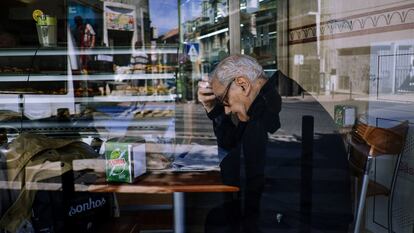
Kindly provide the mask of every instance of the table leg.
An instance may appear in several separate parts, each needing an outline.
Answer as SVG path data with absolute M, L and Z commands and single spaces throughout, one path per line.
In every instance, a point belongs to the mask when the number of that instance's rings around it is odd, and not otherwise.
M 174 211 L 174 232 L 177 233 L 184 233 L 185 231 L 185 212 L 184 193 L 180 192 L 175 192 L 173 193 Z
M 354 232 L 355 233 L 359 233 L 364 213 L 364 209 L 365 205 L 367 191 L 369 183 L 369 173 L 371 168 L 373 157 L 369 156 L 366 162 L 365 169 L 363 177 L 363 181 L 360 194 L 358 208 L 355 225 Z

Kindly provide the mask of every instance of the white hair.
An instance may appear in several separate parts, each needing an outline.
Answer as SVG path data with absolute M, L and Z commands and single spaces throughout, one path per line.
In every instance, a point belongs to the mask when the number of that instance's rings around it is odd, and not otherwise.
M 212 79 L 216 79 L 223 85 L 227 84 L 233 79 L 237 77 L 245 77 L 249 79 L 249 80 L 253 82 L 260 78 L 268 79 L 267 78 L 264 73 L 263 69 L 256 59 L 246 55 L 232 55 L 222 60 L 217 66 L 213 72 L 211 76 Z

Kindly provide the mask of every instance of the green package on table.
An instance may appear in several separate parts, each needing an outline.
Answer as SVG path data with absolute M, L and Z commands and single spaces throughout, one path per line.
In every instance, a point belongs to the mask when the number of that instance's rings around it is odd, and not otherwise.
M 335 105 L 334 110 L 334 120 L 336 125 L 341 127 L 345 127 L 352 126 L 354 123 L 356 115 L 356 109 L 354 106 L 340 105 Z
M 334 120 L 337 126 L 343 126 L 344 124 L 344 114 L 345 106 L 341 105 L 336 105 L 334 108 Z
M 106 180 L 110 182 L 122 182 L 133 183 L 136 178 L 146 172 L 146 162 L 145 147 L 145 143 L 144 139 L 128 138 L 117 139 L 119 138 L 110 140 L 105 143 L 106 174 Z

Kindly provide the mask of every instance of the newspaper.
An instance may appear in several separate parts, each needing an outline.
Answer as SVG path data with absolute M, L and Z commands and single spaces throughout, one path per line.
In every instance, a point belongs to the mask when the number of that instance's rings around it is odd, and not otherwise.
M 215 144 L 214 146 L 209 145 L 205 145 L 192 144 L 188 145 L 177 145 L 175 149 L 174 158 L 172 165 L 172 171 L 202 171 L 219 170 L 219 165 L 218 148 Z

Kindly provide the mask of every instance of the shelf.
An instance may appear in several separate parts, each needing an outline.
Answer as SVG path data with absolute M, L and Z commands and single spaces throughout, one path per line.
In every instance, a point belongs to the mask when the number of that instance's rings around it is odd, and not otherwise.
M 47 134 L 69 134 L 74 133 L 85 135 L 90 135 L 97 134 L 100 129 L 110 128 L 113 129 L 124 129 L 128 128 L 132 131 L 135 130 L 139 130 L 142 132 L 162 132 L 166 133 L 165 129 L 174 124 L 174 116 L 168 116 L 135 118 L 137 117 L 128 118 L 120 116 L 104 116 L 96 116 L 92 119 L 81 120 L 73 118 L 70 122 L 63 122 L 56 119 L 48 120 L 24 120 L 23 123 L 17 121 L 3 122 L 3 127 L 10 129 L 14 129 L 18 132 L 23 132 Z
M 0 49 L 0 57 L 21 56 L 58 56 L 81 55 L 113 55 L 128 54 L 132 54 L 133 50 L 130 48 L 116 48 L 112 49 L 108 48 L 96 48 L 91 50 L 83 51 L 78 50 L 70 51 L 65 47 L 61 47 L 59 48 L 39 48 L 41 49 L 33 48 L 27 48 L 5 49 Z M 145 54 L 174 54 L 178 55 L 178 48 L 159 48 L 151 49 L 149 48 L 145 50 Z
M 171 95 L 143 96 L 107 96 L 87 97 L 79 97 L 75 98 L 75 102 L 141 102 L 162 101 L 174 101 L 176 96 L 175 94 L 169 94 Z
M 175 73 L 161 73 L 159 74 L 108 74 L 86 75 L 71 75 L 73 76 L 67 75 L 30 75 L 29 81 L 67 81 L 71 77 L 73 81 L 106 81 L 104 80 L 112 81 L 135 80 L 139 80 L 162 79 L 175 79 Z M 28 82 L 28 76 L 26 75 L 16 75 L 6 76 L 0 75 L 0 82 Z
M 29 94 L 30 98 L 25 98 L 24 102 L 25 104 L 40 103 L 44 104 L 59 103 L 89 102 L 97 102 L 95 103 L 104 102 L 143 102 L 166 101 L 175 101 L 176 95 L 174 94 L 164 95 L 142 96 L 106 96 L 84 97 L 70 97 L 66 95 L 46 95 L 48 94 L 35 95 Z M 21 102 L 17 96 L 12 94 L 8 96 L 1 93 L 0 97 L 3 104 L 17 104 Z

